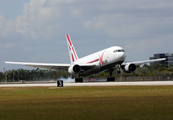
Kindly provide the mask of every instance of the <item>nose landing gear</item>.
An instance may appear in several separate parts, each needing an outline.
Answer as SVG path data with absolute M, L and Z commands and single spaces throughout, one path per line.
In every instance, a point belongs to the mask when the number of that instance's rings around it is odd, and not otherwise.
M 115 77 L 112 77 L 112 74 L 114 70 L 113 68 L 109 69 L 110 78 L 109 76 L 107 79 L 108 82 L 113 81 L 115 81 Z M 116 67 L 117 69 L 116 74 L 121 74 L 120 65 L 119 63 Z
M 107 78 L 107 82 L 115 81 L 115 77 L 112 77 L 112 72 L 113 74 L 114 69 L 109 69 L 109 71 L 110 77 Z
M 115 81 L 115 77 L 108 77 L 107 80 L 107 82 Z

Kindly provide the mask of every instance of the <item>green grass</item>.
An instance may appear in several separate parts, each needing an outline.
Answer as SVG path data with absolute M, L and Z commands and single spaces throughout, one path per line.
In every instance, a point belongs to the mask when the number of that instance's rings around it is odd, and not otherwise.
M 103 120 L 125 119 L 123 120 L 130 119 L 128 120 L 142 119 L 146 120 L 151 119 L 163 120 L 164 119 L 169 120 L 173 119 L 173 86 L 116 86 L 114 87 L 65 87 L 61 88 L 51 87 L 40 87 L 4 88 L 0 88 L 0 120 L 25 119 L 25 120 L 42 119 L 60 119 L 67 120 L 65 119 L 76 120 L 89 120 L 87 119 L 96 120 L 104 119 Z

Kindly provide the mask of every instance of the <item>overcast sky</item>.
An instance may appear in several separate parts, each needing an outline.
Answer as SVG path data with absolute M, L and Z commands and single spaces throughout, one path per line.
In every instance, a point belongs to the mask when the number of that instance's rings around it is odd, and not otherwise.
M 146 60 L 155 53 L 162 53 L 173 52 L 173 0 L 98 0 L 26 0 L 0 0 L 0 71 L 3 71 L 3 68 L 8 69 L 19 69 L 17 68 L 32 69 L 21 65 L 12 65 L 2 63 L 6 61 L 33 62 L 56 63 L 68 63 L 70 62 L 65 35 L 69 33 L 79 57 L 83 57 L 84 56 L 111 46 L 120 46 L 125 49 L 127 56 L 127 61 Z

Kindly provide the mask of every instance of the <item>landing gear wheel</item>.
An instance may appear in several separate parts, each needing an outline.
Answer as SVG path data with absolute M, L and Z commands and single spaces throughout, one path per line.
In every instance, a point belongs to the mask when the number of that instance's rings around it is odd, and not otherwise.
M 111 77 L 114 70 L 115 69 L 109 69 L 109 71 L 110 77 L 107 78 L 107 82 L 115 81 L 115 77 Z
M 107 77 L 107 82 L 115 81 L 115 77 L 109 77 L 108 79 Z
M 83 82 L 83 78 L 75 78 L 75 82 Z

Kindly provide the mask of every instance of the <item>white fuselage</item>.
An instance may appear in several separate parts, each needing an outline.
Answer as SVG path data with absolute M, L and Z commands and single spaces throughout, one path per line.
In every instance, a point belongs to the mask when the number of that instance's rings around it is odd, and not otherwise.
M 118 46 L 115 46 L 108 48 L 92 54 L 85 57 L 79 59 L 74 62 L 73 64 L 95 64 L 95 68 L 94 66 L 92 69 L 85 71 L 82 73 L 79 74 L 82 76 L 84 76 L 96 73 L 107 70 L 108 69 L 112 67 L 114 67 L 118 64 L 120 64 L 120 65 L 125 61 L 126 57 L 126 56 L 125 52 L 123 48 Z

